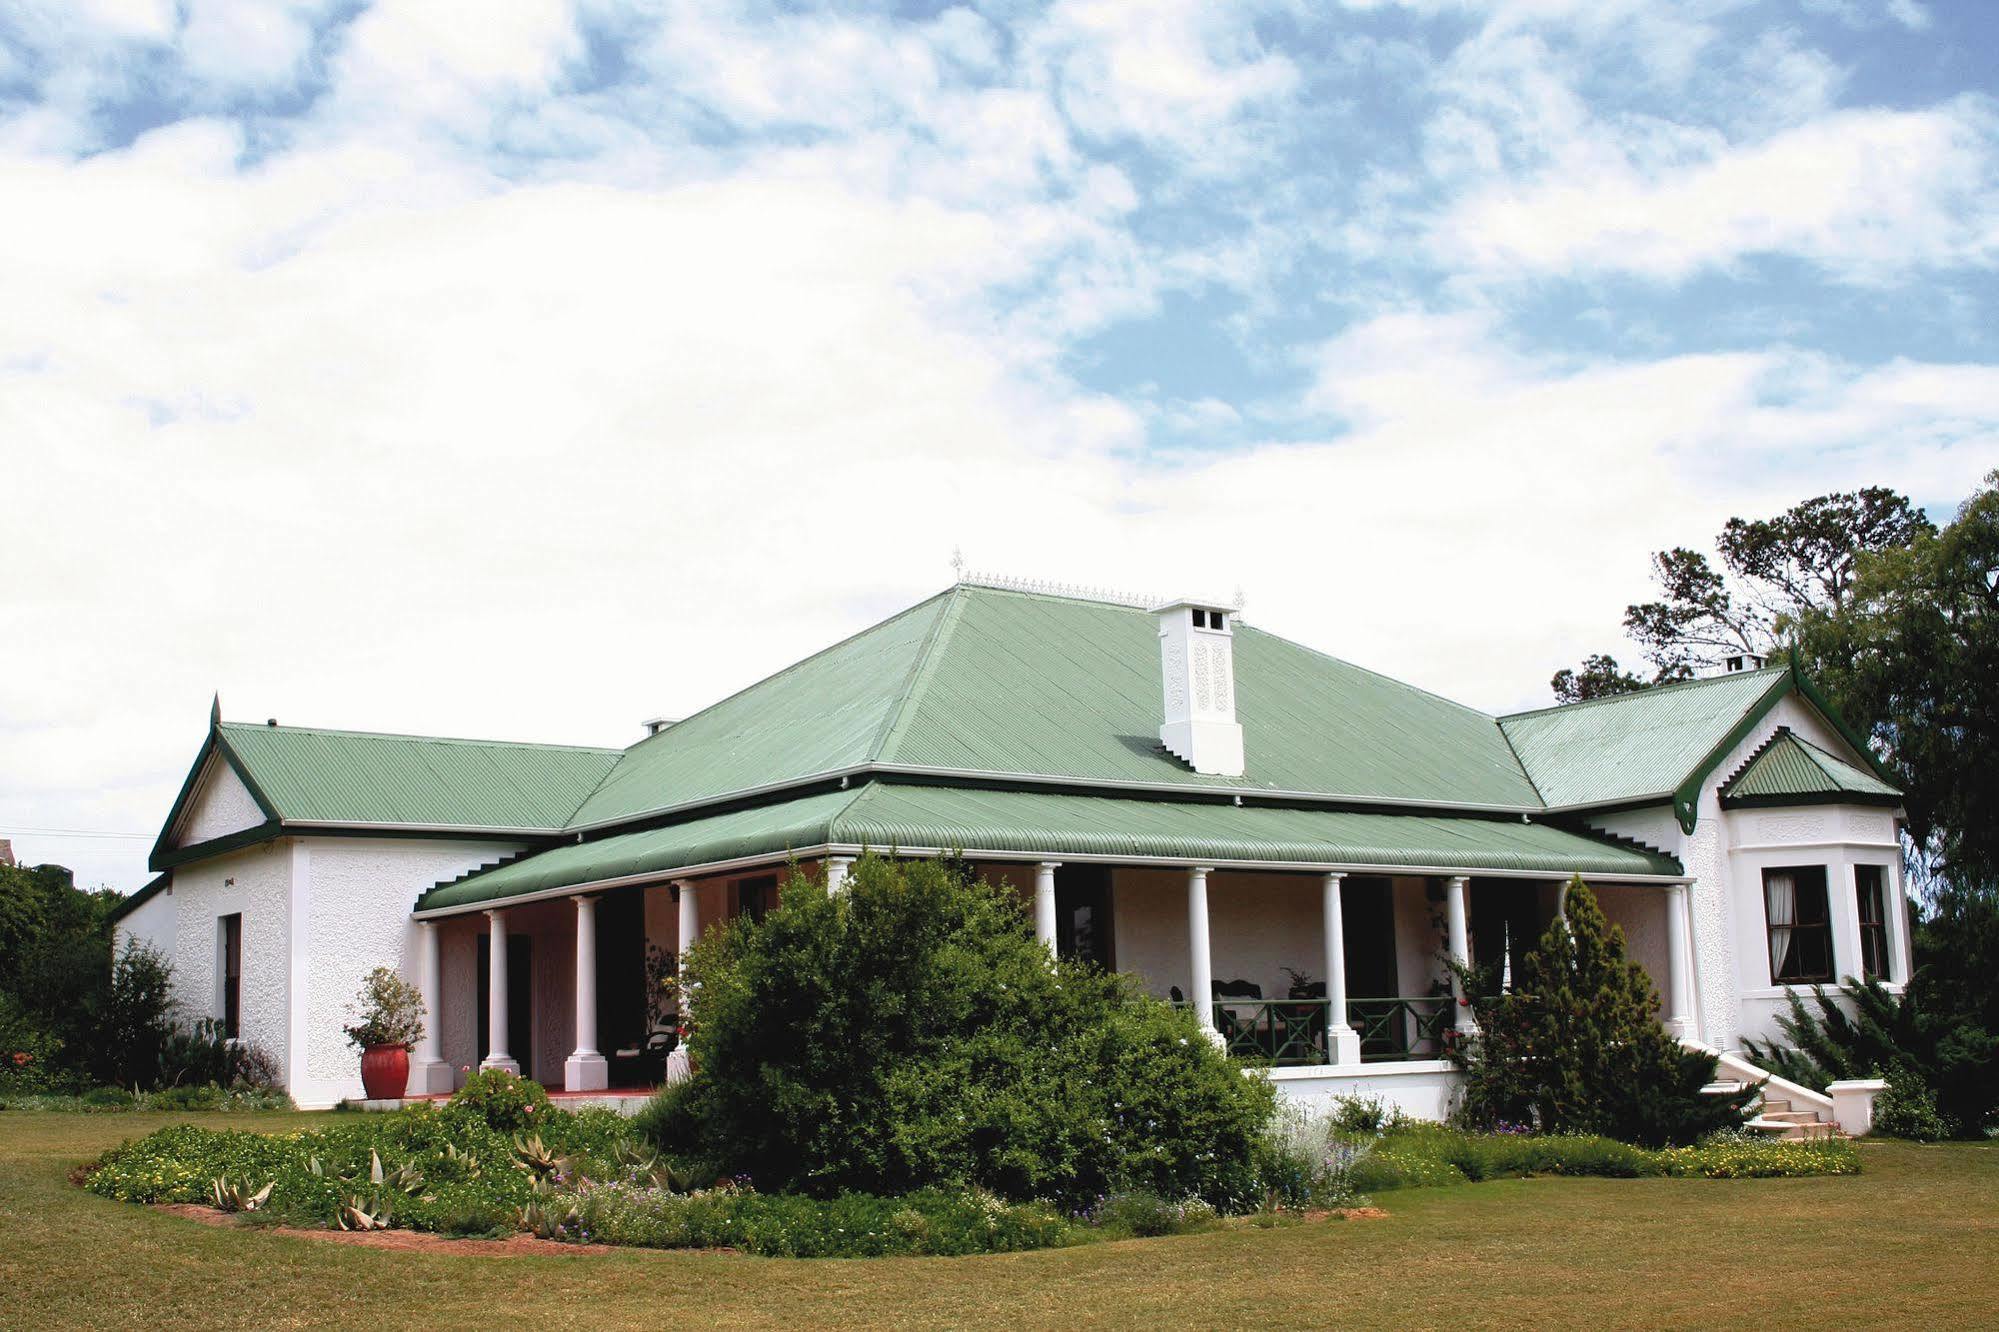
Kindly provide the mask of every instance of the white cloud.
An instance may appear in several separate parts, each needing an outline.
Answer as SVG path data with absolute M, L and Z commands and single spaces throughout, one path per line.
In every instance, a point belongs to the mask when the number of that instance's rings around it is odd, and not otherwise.
M 1619 271 L 1670 281 L 1759 254 L 1806 258 L 1842 281 L 1880 281 L 1915 268 L 1989 265 L 1999 250 L 1999 124 L 1985 100 L 1967 96 L 1926 111 L 1853 110 L 1831 113 L 1757 143 L 1717 149 L 1692 161 L 1647 170 L 1626 161 L 1599 161 L 1588 172 L 1553 171 L 1484 186 L 1458 201 L 1437 224 L 1431 243 L 1472 270 L 1503 275 Z

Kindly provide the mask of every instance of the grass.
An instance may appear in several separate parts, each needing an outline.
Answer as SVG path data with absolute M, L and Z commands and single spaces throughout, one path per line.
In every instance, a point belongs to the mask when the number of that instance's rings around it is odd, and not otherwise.
M 0 1325 L 38 1327 L 383 1325 L 417 1319 L 465 1325 L 653 1326 L 677 1320 L 716 1325 L 1316 1325 L 1425 1327 L 1682 1325 L 1729 1322 L 1914 1327 L 1991 1325 L 1999 1261 L 1999 1145 L 1863 1143 L 1861 1177 L 1748 1181 L 1560 1179 L 1512 1180 L 1383 1194 L 1387 1219 L 1312 1223 L 968 1259 L 786 1260 L 690 1252 L 499 1254 L 380 1251 L 245 1229 L 221 1229 L 88 1195 L 67 1183 L 69 1170 L 115 1143 L 172 1122 L 273 1130 L 301 1126 L 313 1117 L 281 1113 L 88 1115 L 0 1112 Z

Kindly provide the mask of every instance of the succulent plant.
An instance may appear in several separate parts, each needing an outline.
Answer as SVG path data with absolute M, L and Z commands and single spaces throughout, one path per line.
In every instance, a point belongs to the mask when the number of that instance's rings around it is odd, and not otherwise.
M 355 1196 L 349 1198 L 336 1214 L 336 1223 L 341 1230 L 368 1232 L 390 1228 L 392 1215 L 386 1204 L 380 1204 L 363 1197 Z
M 216 1208 L 224 1212 L 254 1212 L 267 1201 L 273 1189 L 275 1181 L 265 1183 L 261 1189 L 251 1191 L 248 1185 L 232 1183 L 225 1177 L 217 1177 L 212 1181 L 211 1192 Z

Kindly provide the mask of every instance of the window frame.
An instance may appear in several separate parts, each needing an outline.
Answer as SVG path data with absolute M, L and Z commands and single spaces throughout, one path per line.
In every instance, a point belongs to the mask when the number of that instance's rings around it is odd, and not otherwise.
M 1835 951 L 1829 869 L 1825 864 L 1766 866 L 1761 872 L 1766 932 L 1766 954 L 1772 986 L 1828 984 L 1836 979 L 1838 957 Z M 1791 877 L 1793 898 L 1788 921 L 1776 920 L 1771 896 L 1773 875 Z M 1795 964 L 1788 971 L 1780 962 L 1780 946 L 1784 963 L 1809 953 L 1811 944 L 1815 942 L 1824 960 L 1823 972 L 1806 970 Z M 1809 900 L 1808 893 L 1815 895 L 1819 918 L 1808 919 L 1803 909 Z M 1781 945 L 1778 938 L 1779 929 L 1788 932 Z
M 1860 968 L 1862 979 L 1888 982 L 1894 979 L 1892 932 L 1889 925 L 1889 868 L 1878 863 L 1860 862 L 1853 865 L 1856 919 L 1860 944 Z M 1873 915 L 1870 920 L 1870 897 Z

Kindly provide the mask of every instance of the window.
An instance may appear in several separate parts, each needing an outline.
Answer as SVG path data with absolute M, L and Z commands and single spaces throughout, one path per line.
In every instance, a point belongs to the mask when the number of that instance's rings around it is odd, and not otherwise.
M 1769 868 L 1763 871 L 1772 984 L 1822 983 L 1834 979 L 1826 871 L 1823 866 Z
M 238 913 L 221 917 L 219 922 L 221 953 L 220 961 L 223 1035 L 229 1039 L 240 1039 L 241 963 L 242 916 Z
M 1886 874 L 1883 865 L 1863 865 L 1854 866 L 1862 959 L 1863 979 L 1889 981 L 1891 973 L 1886 907 Z

